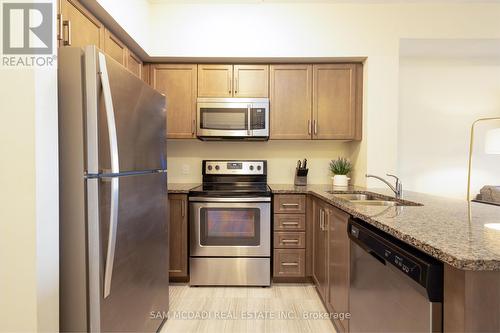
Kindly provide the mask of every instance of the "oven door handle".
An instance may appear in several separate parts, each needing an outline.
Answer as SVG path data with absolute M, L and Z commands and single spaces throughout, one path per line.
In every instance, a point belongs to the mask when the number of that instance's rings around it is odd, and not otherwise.
M 234 197 L 189 197 L 189 201 L 204 202 L 258 202 L 270 202 L 272 198 L 268 197 L 240 197 L 242 198 Z

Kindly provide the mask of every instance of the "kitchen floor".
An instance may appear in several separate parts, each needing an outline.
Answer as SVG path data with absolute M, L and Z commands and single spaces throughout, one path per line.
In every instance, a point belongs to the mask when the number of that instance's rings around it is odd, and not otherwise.
M 326 311 L 312 284 L 273 284 L 271 288 L 251 287 L 190 287 L 184 284 L 172 284 L 170 288 L 170 305 L 169 318 L 161 332 L 166 333 L 208 332 L 247 333 L 261 332 L 274 333 L 305 333 L 310 332 L 335 333 L 335 329 L 329 319 L 325 317 Z

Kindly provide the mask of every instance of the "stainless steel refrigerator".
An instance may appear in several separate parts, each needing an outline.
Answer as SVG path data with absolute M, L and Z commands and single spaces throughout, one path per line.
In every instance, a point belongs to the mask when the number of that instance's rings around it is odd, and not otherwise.
M 168 310 L 168 249 L 166 147 L 166 98 L 139 79 L 117 62 L 92 46 L 84 48 L 60 47 L 58 56 L 59 104 L 60 209 L 60 331 L 117 332 L 154 332 L 160 329 Z

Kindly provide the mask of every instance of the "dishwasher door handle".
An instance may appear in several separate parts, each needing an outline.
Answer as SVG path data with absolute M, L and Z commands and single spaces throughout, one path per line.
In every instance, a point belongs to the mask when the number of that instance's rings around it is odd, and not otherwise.
M 370 250 L 366 251 L 378 261 L 384 265 L 386 265 L 387 264 L 385 259 L 380 256 L 375 252 L 372 250 Z

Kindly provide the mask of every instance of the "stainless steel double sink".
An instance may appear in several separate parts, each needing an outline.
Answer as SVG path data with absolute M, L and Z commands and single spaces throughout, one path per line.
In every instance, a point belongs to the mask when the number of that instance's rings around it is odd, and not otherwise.
M 326 191 L 332 194 L 336 197 L 341 199 L 346 200 L 353 204 L 371 206 L 416 206 L 421 204 L 419 204 L 406 201 L 402 201 L 395 198 L 391 199 L 384 197 L 370 194 L 350 193 L 337 193 L 333 191 Z

